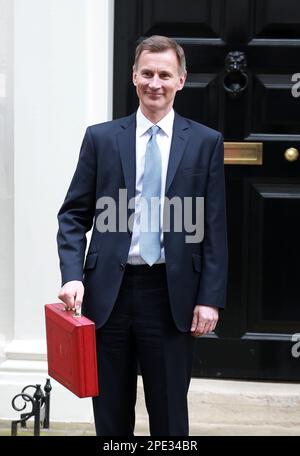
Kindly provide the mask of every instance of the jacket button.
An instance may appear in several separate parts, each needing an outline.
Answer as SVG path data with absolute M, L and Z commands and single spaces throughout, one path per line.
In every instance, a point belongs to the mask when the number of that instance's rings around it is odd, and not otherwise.
M 126 265 L 124 263 L 120 263 L 120 270 L 123 271 L 125 270 Z

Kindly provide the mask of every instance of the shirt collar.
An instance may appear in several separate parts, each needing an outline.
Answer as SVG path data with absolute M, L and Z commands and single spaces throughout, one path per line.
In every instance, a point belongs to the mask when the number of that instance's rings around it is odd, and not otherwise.
M 137 127 L 137 136 L 139 137 L 145 134 L 154 124 L 146 117 L 144 115 L 139 107 L 137 111 L 136 119 Z M 172 136 L 174 119 L 175 114 L 173 109 L 171 109 L 169 113 L 159 121 L 156 125 L 159 126 L 164 133 L 165 134 L 170 137 Z

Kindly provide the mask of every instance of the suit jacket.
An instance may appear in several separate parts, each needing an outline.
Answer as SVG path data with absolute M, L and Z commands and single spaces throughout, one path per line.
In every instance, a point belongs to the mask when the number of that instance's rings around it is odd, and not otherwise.
M 82 311 L 89 318 L 95 322 L 97 328 L 101 327 L 107 320 L 115 303 L 121 284 L 131 242 L 131 231 L 99 232 L 96 225 L 97 217 L 102 210 L 95 207 L 99 197 L 110 196 L 117 202 L 119 197 L 119 189 L 127 189 L 129 199 L 135 195 L 135 175 L 136 113 L 127 117 L 88 127 L 81 148 L 78 164 L 65 199 L 58 215 L 59 229 L 57 237 L 62 279 L 62 284 L 72 280 L 84 281 L 85 290 Z M 202 242 L 185 243 L 187 231 L 175 232 L 171 218 L 170 232 L 164 232 L 164 244 L 168 287 L 171 309 L 175 324 L 180 331 L 190 331 L 194 305 L 200 304 L 222 308 L 225 304 L 227 272 L 227 251 L 224 176 L 223 142 L 221 134 L 203 125 L 182 117 L 176 113 L 167 174 L 165 194 L 170 199 L 174 197 L 204 197 L 204 237 Z M 85 260 L 86 240 L 86 232 L 93 227 L 92 236 Z M 132 214 L 128 209 L 127 216 Z

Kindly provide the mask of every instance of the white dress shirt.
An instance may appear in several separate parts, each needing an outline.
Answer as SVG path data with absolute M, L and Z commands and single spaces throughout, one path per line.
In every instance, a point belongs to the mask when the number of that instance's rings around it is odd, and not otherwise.
M 150 138 L 150 134 L 149 129 L 154 125 L 150 120 L 145 117 L 139 107 L 136 117 L 136 182 L 135 205 L 135 214 L 133 228 L 132 239 L 127 262 L 131 264 L 145 264 L 145 261 L 141 258 L 139 245 L 140 229 L 140 218 L 141 212 L 140 203 L 143 185 L 145 158 L 147 144 Z M 173 108 L 169 113 L 156 124 L 160 129 L 156 136 L 156 140 L 160 150 L 161 156 L 161 202 L 160 225 L 162 228 L 163 222 L 163 211 L 165 191 L 166 180 L 173 130 L 174 116 L 175 116 Z M 165 263 L 165 258 L 163 240 L 163 232 L 161 229 L 161 258 L 155 263 Z

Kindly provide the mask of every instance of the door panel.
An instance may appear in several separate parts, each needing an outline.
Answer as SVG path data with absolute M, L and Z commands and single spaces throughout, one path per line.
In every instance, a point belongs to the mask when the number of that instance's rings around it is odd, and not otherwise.
M 291 96 L 291 74 L 257 74 L 253 81 L 252 124 L 251 128 L 248 134 L 265 133 L 274 135 L 291 134 L 297 131 L 300 122 L 299 111 L 299 100 Z
M 259 38 L 278 39 L 300 39 L 300 17 L 299 0 L 286 0 L 282 1 L 266 0 L 263 1 L 257 0 L 254 3 L 255 14 L 254 31 L 255 37 Z
M 184 0 L 141 0 L 115 0 L 114 108 L 114 118 L 126 115 L 137 109 L 138 101 L 130 78 L 136 43 L 147 36 L 158 34 L 174 37 L 184 48 L 187 60 L 188 77 L 185 87 L 176 97 L 175 109 L 182 115 L 221 131 L 225 139 L 225 161 L 229 256 L 229 274 L 227 308 L 221 315 L 220 322 L 215 333 L 197 340 L 193 375 L 208 377 L 300 380 L 300 360 L 291 356 L 292 334 L 300 332 L 300 198 L 300 159 L 295 151 L 300 151 L 300 98 L 292 97 L 292 74 L 299 73 L 300 37 L 300 4 L 298 0 Z M 252 149 L 246 143 L 260 143 Z
M 177 2 L 174 8 L 174 0 L 151 0 L 141 0 L 142 19 L 141 23 L 142 27 L 142 33 L 148 36 L 161 33 L 162 28 L 170 36 L 176 37 L 178 35 L 198 38 L 199 37 L 214 38 L 220 36 L 222 23 L 221 19 L 222 11 L 219 7 L 219 0 L 207 0 L 195 2 Z
M 254 181 L 248 183 L 249 200 L 248 211 L 248 268 L 246 294 L 248 298 L 247 308 L 249 317 L 248 331 L 255 332 L 262 331 L 268 326 L 270 330 L 281 333 L 291 329 L 296 333 L 300 326 L 300 307 L 299 303 L 300 289 L 299 277 L 300 227 L 300 185 L 273 180 L 269 184 L 264 181 L 258 183 Z

